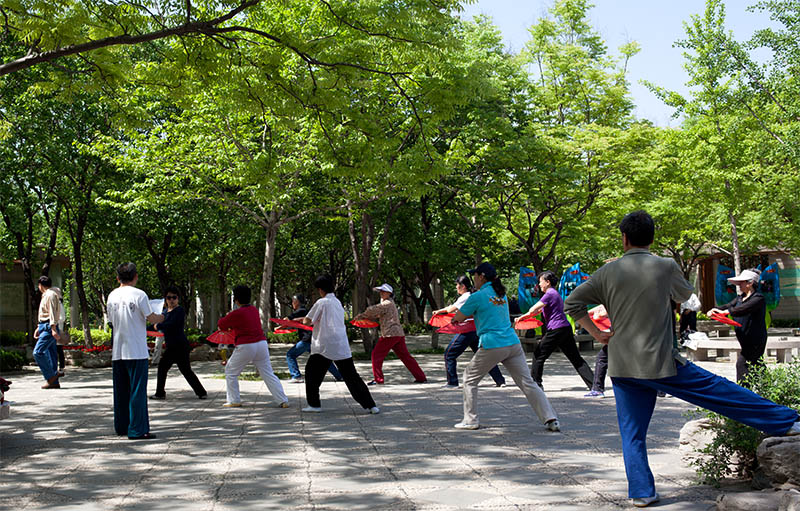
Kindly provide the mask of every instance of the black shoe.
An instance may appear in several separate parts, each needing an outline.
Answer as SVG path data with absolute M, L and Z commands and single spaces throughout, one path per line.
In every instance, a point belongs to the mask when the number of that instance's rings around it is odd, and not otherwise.
M 147 433 L 143 435 L 138 437 L 128 437 L 130 441 L 131 440 L 146 440 L 153 439 L 157 438 L 156 434 L 152 433 Z
M 152 400 L 165 400 L 165 395 L 159 395 L 155 394 L 149 397 Z
M 366 384 L 370 386 L 379 385 L 383 384 L 382 382 L 378 382 L 375 380 L 373 380 Z
M 425 380 L 415 380 L 414 383 L 417 384 L 423 384 L 428 383 L 427 379 Z
M 204 400 L 207 399 L 207 394 L 203 394 L 205 395 L 200 395 L 199 394 L 198 399 Z

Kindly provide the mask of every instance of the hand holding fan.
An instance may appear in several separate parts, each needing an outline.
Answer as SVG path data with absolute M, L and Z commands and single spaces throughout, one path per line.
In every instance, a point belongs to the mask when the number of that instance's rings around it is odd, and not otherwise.
M 275 318 L 270 318 L 270 322 L 271 321 L 283 327 L 290 328 L 306 330 L 311 331 L 313 330 L 313 326 L 302 323 L 298 321 L 285 319 Z
M 379 323 L 373 321 L 362 319 L 355 319 L 350 322 L 353 326 L 364 328 L 375 328 L 379 326 Z
M 438 333 L 451 334 L 459 334 L 472 332 L 476 330 L 475 325 L 473 319 L 469 318 L 466 321 L 458 323 L 449 323 L 442 327 L 437 330 Z
M 540 327 L 543 323 L 542 321 L 536 318 L 532 314 L 527 314 L 520 317 L 515 324 L 514 328 L 517 330 L 523 330 L 534 329 Z
M 725 315 L 717 313 L 714 313 L 709 316 L 710 318 L 719 322 L 725 324 L 733 326 L 741 327 L 742 325 L 736 321 L 730 318 Z
M 429 321 L 429 325 L 438 328 L 443 327 L 450 324 L 451 320 L 455 315 L 455 313 L 445 313 L 441 314 L 433 315 Z

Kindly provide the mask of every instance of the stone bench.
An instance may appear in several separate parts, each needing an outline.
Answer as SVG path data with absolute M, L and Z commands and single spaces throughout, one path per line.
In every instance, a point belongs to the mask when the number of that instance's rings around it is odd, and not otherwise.
M 707 321 L 697 321 L 697 331 L 706 333 L 710 337 L 715 337 L 722 338 L 731 336 L 732 329 L 731 325 L 727 325 L 714 321 L 705 320 Z
M 716 358 L 720 358 L 729 356 L 733 361 L 741 350 L 740 344 L 736 338 L 727 338 L 711 339 L 699 342 L 695 350 L 687 349 L 687 354 L 691 360 L 700 361 L 705 361 L 709 359 L 708 354 L 709 350 L 716 350 Z M 765 355 L 769 354 L 771 349 L 775 351 L 777 362 L 788 363 L 792 361 L 794 348 L 800 350 L 800 340 L 792 340 L 788 337 L 768 337 Z

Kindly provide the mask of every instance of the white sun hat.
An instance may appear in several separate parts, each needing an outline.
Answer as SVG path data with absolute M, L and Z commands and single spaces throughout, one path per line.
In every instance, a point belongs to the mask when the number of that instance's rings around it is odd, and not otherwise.
M 389 284 L 385 283 L 380 286 L 372 288 L 374 289 L 372 290 L 379 291 L 384 291 L 393 294 L 393 288 Z
M 737 276 L 726 279 L 730 282 L 757 282 L 759 276 L 756 272 L 749 270 L 744 270 Z

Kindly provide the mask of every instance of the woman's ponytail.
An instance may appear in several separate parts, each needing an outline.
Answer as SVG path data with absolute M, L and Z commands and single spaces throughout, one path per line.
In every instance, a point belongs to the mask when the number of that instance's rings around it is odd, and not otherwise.
M 494 290 L 496 295 L 501 298 L 506 295 L 506 289 L 498 276 L 490 280 L 491 284 Z

